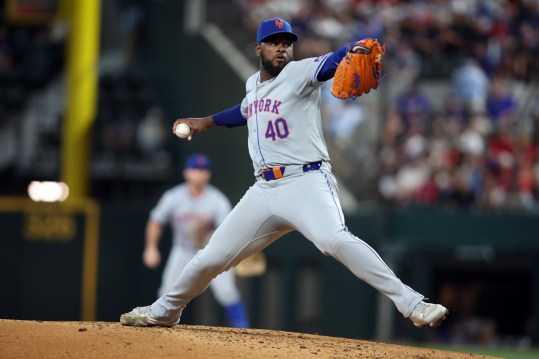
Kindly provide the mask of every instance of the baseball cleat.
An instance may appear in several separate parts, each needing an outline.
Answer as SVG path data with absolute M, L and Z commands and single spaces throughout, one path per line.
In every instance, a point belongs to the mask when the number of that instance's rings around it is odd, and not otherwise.
M 132 311 L 128 313 L 122 314 L 120 318 L 120 322 L 122 325 L 143 327 L 150 326 L 165 326 L 170 327 L 175 325 L 179 323 L 179 319 L 175 322 L 166 322 L 157 320 L 151 317 L 151 306 L 146 306 L 144 307 L 135 307 Z
M 422 301 L 417 304 L 412 313 L 408 318 L 413 322 L 416 327 L 424 327 L 426 326 L 435 327 L 439 326 L 446 317 L 449 311 L 443 306 L 439 304 L 433 304 Z

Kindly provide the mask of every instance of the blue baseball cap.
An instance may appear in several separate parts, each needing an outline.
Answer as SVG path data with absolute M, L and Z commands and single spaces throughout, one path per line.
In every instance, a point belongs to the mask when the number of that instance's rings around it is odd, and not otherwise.
M 208 156 L 204 154 L 198 153 L 194 153 L 187 157 L 187 158 L 184 165 L 184 169 L 202 169 L 209 170 L 211 165 L 211 162 Z
M 294 33 L 292 31 L 291 25 L 286 21 L 282 19 L 278 18 L 274 18 L 263 21 L 260 25 L 257 32 L 257 43 L 261 43 L 265 39 L 270 36 L 276 34 L 285 34 L 289 35 L 293 42 L 298 41 L 298 36 Z

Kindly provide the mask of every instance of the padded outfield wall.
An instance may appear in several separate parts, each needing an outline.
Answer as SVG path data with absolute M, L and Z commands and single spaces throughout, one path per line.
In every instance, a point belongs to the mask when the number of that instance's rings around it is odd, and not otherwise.
M 120 314 L 136 306 L 149 304 L 155 299 L 163 266 L 156 270 L 145 269 L 141 260 L 144 243 L 144 227 L 151 204 L 130 205 L 116 204 L 101 204 L 97 218 L 95 205 L 89 213 L 86 206 L 74 208 L 55 205 L 34 205 L 27 200 L 22 200 L 25 205 L 16 207 L 2 199 L 0 216 L 2 248 L 0 256 L 0 279 L 3 290 L 0 299 L 0 318 L 55 320 L 94 320 L 117 321 Z M 537 343 L 537 333 L 531 325 L 538 319 L 539 267 L 539 216 L 528 215 L 479 214 L 430 210 L 385 211 L 375 208 L 367 213 L 347 217 L 347 224 L 351 231 L 367 241 L 375 248 L 405 282 L 434 300 L 439 299 L 445 284 L 455 285 L 463 291 L 469 289 L 471 284 L 480 284 L 479 301 L 474 309 L 477 315 L 494 320 L 499 334 L 505 337 L 519 337 L 531 335 Z M 379 335 L 380 315 L 384 302 L 379 300 L 373 288 L 358 280 L 334 259 L 322 255 L 312 243 L 296 233 L 287 235 L 265 250 L 268 260 L 268 272 L 264 277 L 240 278 L 238 282 L 255 327 L 309 332 L 356 338 L 374 338 Z M 209 293 L 193 302 L 185 313 L 185 323 L 225 325 L 223 313 Z M 409 326 L 390 306 L 389 337 L 420 339 L 426 333 Z M 170 249 L 170 233 L 168 231 L 160 246 L 165 257 Z

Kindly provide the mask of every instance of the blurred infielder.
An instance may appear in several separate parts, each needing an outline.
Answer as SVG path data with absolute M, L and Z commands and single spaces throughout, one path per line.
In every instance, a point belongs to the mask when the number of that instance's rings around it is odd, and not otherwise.
M 173 233 L 173 245 L 163 273 L 161 286 L 157 295 L 162 296 L 170 290 L 186 265 L 207 242 L 216 227 L 220 225 L 231 210 L 231 205 L 225 195 L 216 188 L 208 183 L 211 175 L 210 168 L 210 160 L 205 154 L 192 154 L 187 159 L 184 166 L 183 175 L 186 182 L 178 185 L 165 192 L 156 206 L 151 212 L 146 228 L 146 245 L 143 257 L 144 264 L 151 269 L 159 265 L 161 258 L 158 245 L 164 226 L 170 222 Z M 244 328 L 249 327 L 248 319 L 238 290 L 235 283 L 234 271 L 225 271 L 211 281 L 210 286 L 218 303 L 224 307 L 229 324 L 234 327 Z
M 293 62 L 293 43 L 298 39 L 287 22 L 281 19 L 272 19 L 261 22 L 258 30 L 255 50 L 260 59 L 260 70 L 246 81 L 246 94 L 241 104 L 209 117 L 179 119 L 174 123 L 173 130 L 180 123 L 187 123 L 191 129 L 188 139 L 216 125 L 230 127 L 247 125 L 249 152 L 253 162 L 256 181 L 215 232 L 208 245 L 189 262 L 171 289 L 150 306 L 136 308 L 120 317 L 121 324 L 141 326 L 153 325 L 172 326 L 179 323 L 182 311 L 191 300 L 205 290 L 212 279 L 250 255 L 261 250 L 288 232 L 298 230 L 323 253 L 332 256 L 342 263 L 354 274 L 390 298 L 401 313 L 419 327 L 439 325 L 449 311 L 440 304 L 424 303 L 423 296 L 406 285 L 398 278 L 371 247 L 348 231 L 337 194 L 336 180 L 331 172 L 329 158 L 322 131 L 320 109 L 320 85 L 333 77 L 343 87 L 343 80 L 349 81 L 350 89 L 332 88 L 332 92 L 336 97 L 356 96 L 369 91 L 361 86 L 371 83 L 370 88 L 376 88 L 380 82 L 382 52 L 378 42 L 366 39 L 323 56 Z M 351 65 L 356 54 L 371 58 L 372 69 L 364 74 L 350 70 L 347 66 Z

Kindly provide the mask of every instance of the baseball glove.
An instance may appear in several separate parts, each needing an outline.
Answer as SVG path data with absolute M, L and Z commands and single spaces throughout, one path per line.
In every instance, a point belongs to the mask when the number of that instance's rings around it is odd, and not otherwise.
M 367 93 L 372 89 L 377 89 L 382 78 L 382 65 L 381 61 L 385 51 L 385 46 L 380 44 L 377 39 L 366 38 L 355 43 L 339 64 L 335 74 L 331 92 L 335 97 L 343 99 L 360 97 L 363 93 Z
M 234 267 L 237 275 L 240 277 L 251 277 L 263 275 L 266 271 L 266 267 L 267 263 L 265 254 L 262 252 L 257 252 L 243 260 Z

